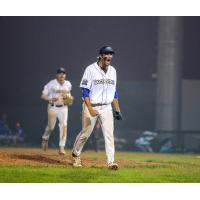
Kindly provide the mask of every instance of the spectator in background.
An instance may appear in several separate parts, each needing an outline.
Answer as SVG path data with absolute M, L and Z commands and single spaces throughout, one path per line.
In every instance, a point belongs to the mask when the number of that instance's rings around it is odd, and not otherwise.
M 7 144 L 8 142 L 8 138 L 11 134 L 12 136 L 12 132 L 8 125 L 7 118 L 7 114 L 5 113 L 3 113 L 0 120 L 0 143 Z
M 24 143 L 25 139 L 25 133 L 23 128 L 22 128 L 20 123 L 18 121 L 15 126 L 14 135 L 12 137 L 13 142 L 15 145 L 19 143 Z

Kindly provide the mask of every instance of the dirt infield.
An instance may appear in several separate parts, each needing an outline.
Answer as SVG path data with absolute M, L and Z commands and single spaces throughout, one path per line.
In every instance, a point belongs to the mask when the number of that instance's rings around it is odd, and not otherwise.
M 71 151 L 67 151 L 67 153 L 64 157 L 58 154 L 58 150 L 54 149 L 49 149 L 49 150 L 45 152 L 38 148 L 0 148 L 0 165 L 3 164 L 23 165 L 44 166 L 55 165 L 72 166 L 72 164 Z M 97 153 L 90 151 L 82 153 L 85 155 L 82 158 L 83 165 L 86 167 L 106 167 L 105 152 L 99 152 Z M 117 159 L 117 163 L 122 167 L 129 166 L 127 167 L 148 166 L 153 166 L 158 167 L 156 166 L 169 167 L 176 167 L 172 164 L 170 164 L 155 162 L 147 162 L 141 161 L 125 160 L 121 160 Z
M 62 156 L 58 154 L 58 150 L 51 149 L 45 152 L 40 149 L 28 148 L 0 148 L 0 164 L 13 164 L 18 165 L 16 164 L 36 165 L 46 166 L 49 165 L 68 165 L 68 166 L 72 165 L 72 160 L 70 150 L 69 152 L 68 150 L 66 155 Z M 92 166 L 100 167 L 104 167 L 106 166 L 105 159 L 97 158 L 82 158 L 83 165 L 86 167 L 94 167 Z M 125 165 L 129 164 L 129 165 L 133 162 L 124 161 L 120 161 L 119 160 L 120 164 Z M 90 154 L 94 152 L 92 152 L 88 152 L 84 154 Z M 97 157 L 98 155 L 103 153 L 99 153 L 98 152 Z

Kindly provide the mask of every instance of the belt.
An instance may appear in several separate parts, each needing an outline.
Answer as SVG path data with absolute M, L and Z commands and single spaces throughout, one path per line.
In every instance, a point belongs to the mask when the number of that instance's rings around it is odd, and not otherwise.
M 65 105 L 57 105 L 51 104 L 51 106 L 59 107 L 63 107 Z
M 107 104 L 95 103 L 97 104 L 92 104 L 90 105 L 94 107 L 98 106 L 109 105 Z

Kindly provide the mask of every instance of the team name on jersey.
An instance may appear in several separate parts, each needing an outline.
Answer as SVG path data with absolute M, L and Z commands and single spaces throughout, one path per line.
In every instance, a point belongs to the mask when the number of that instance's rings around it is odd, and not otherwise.
M 114 85 L 115 83 L 115 81 L 110 79 L 97 79 L 99 80 L 94 80 L 94 83 L 95 85 L 100 84 L 106 84 L 104 83 L 109 84 L 110 84 Z

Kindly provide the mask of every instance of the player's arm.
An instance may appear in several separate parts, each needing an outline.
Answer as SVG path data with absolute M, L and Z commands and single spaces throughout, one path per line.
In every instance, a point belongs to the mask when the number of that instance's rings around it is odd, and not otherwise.
M 122 114 L 120 110 L 119 102 L 118 99 L 118 95 L 116 91 L 115 94 L 114 99 L 112 103 L 113 107 L 113 113 L 114 119 L 121 120 L 123 119 Z
M 112 102 L 113 107 L 115 111 L 120 112 L 121 112 L 120 109 L 119 103 L 118 98 L 119 100 L 119 96 L 117 91 L 115 91 L 114 98 L 114 100 Z M 115 70 L 115 78 L 114 78 L 116 81 L 117 83 L 117 75 Z M 116 85 L 115 86 L 116 88 Z
M 121 112 L 120 109 L 118 98 L 118 94 L 116 90 L 114 97 L 114 99 L 112 103 L 113 106 L 116 111 Z
M 94 117 L 98 115 L 99 113 L 95 110 L 93 108 L 91 104 L 89 96 L 90 90 L 86 88 L 81 88 L 82 90 L 82 96 L 87 107 L 92 117 Z
M 69 85 L 68 86 L 68 91 L 65 91 L 62 93 L 63 99 L 71 98 L 75 99 L 74 98 L 71 93 L 72 87 L 71 83 L 68 81 Z
M 52 103 L 58 100 L 58 98 L 54 97 L 52 98 L 47 95 L 43 94 L 41 95 L 41 99 L 42 99 L 49 102 L 50 103 Z
M 98 115 L 98 112 L 94 110 L 91 104 L 89 96 L 91 84 L 92 76 L 90 71 L 89 68 L 86 68 L 85 72 L 84 73 L 81 81 L 80 86 L 82 90 L 82 96 L 87 107 L 89 111 L 91 116 L 94 117 Z
M 50 103 L 52 103 L 58 100 L 58 98 L 54 98 L 56 97 L 52 98 L 48 95 L 49 93 L 49 89 L 48 84 L 46 85 L 45 86 L 42 92 L 41 99 L 42 99 L 49 102 Z
M 119 103 L 118 99 L 114 99 L 112 103 L 115 110 L 119 112 L 121 112 L 120 109 Z
M 42 99 L 46 101 L 50 101 L 51 98 L 49 96 L 42 93 L 41 98 Z

